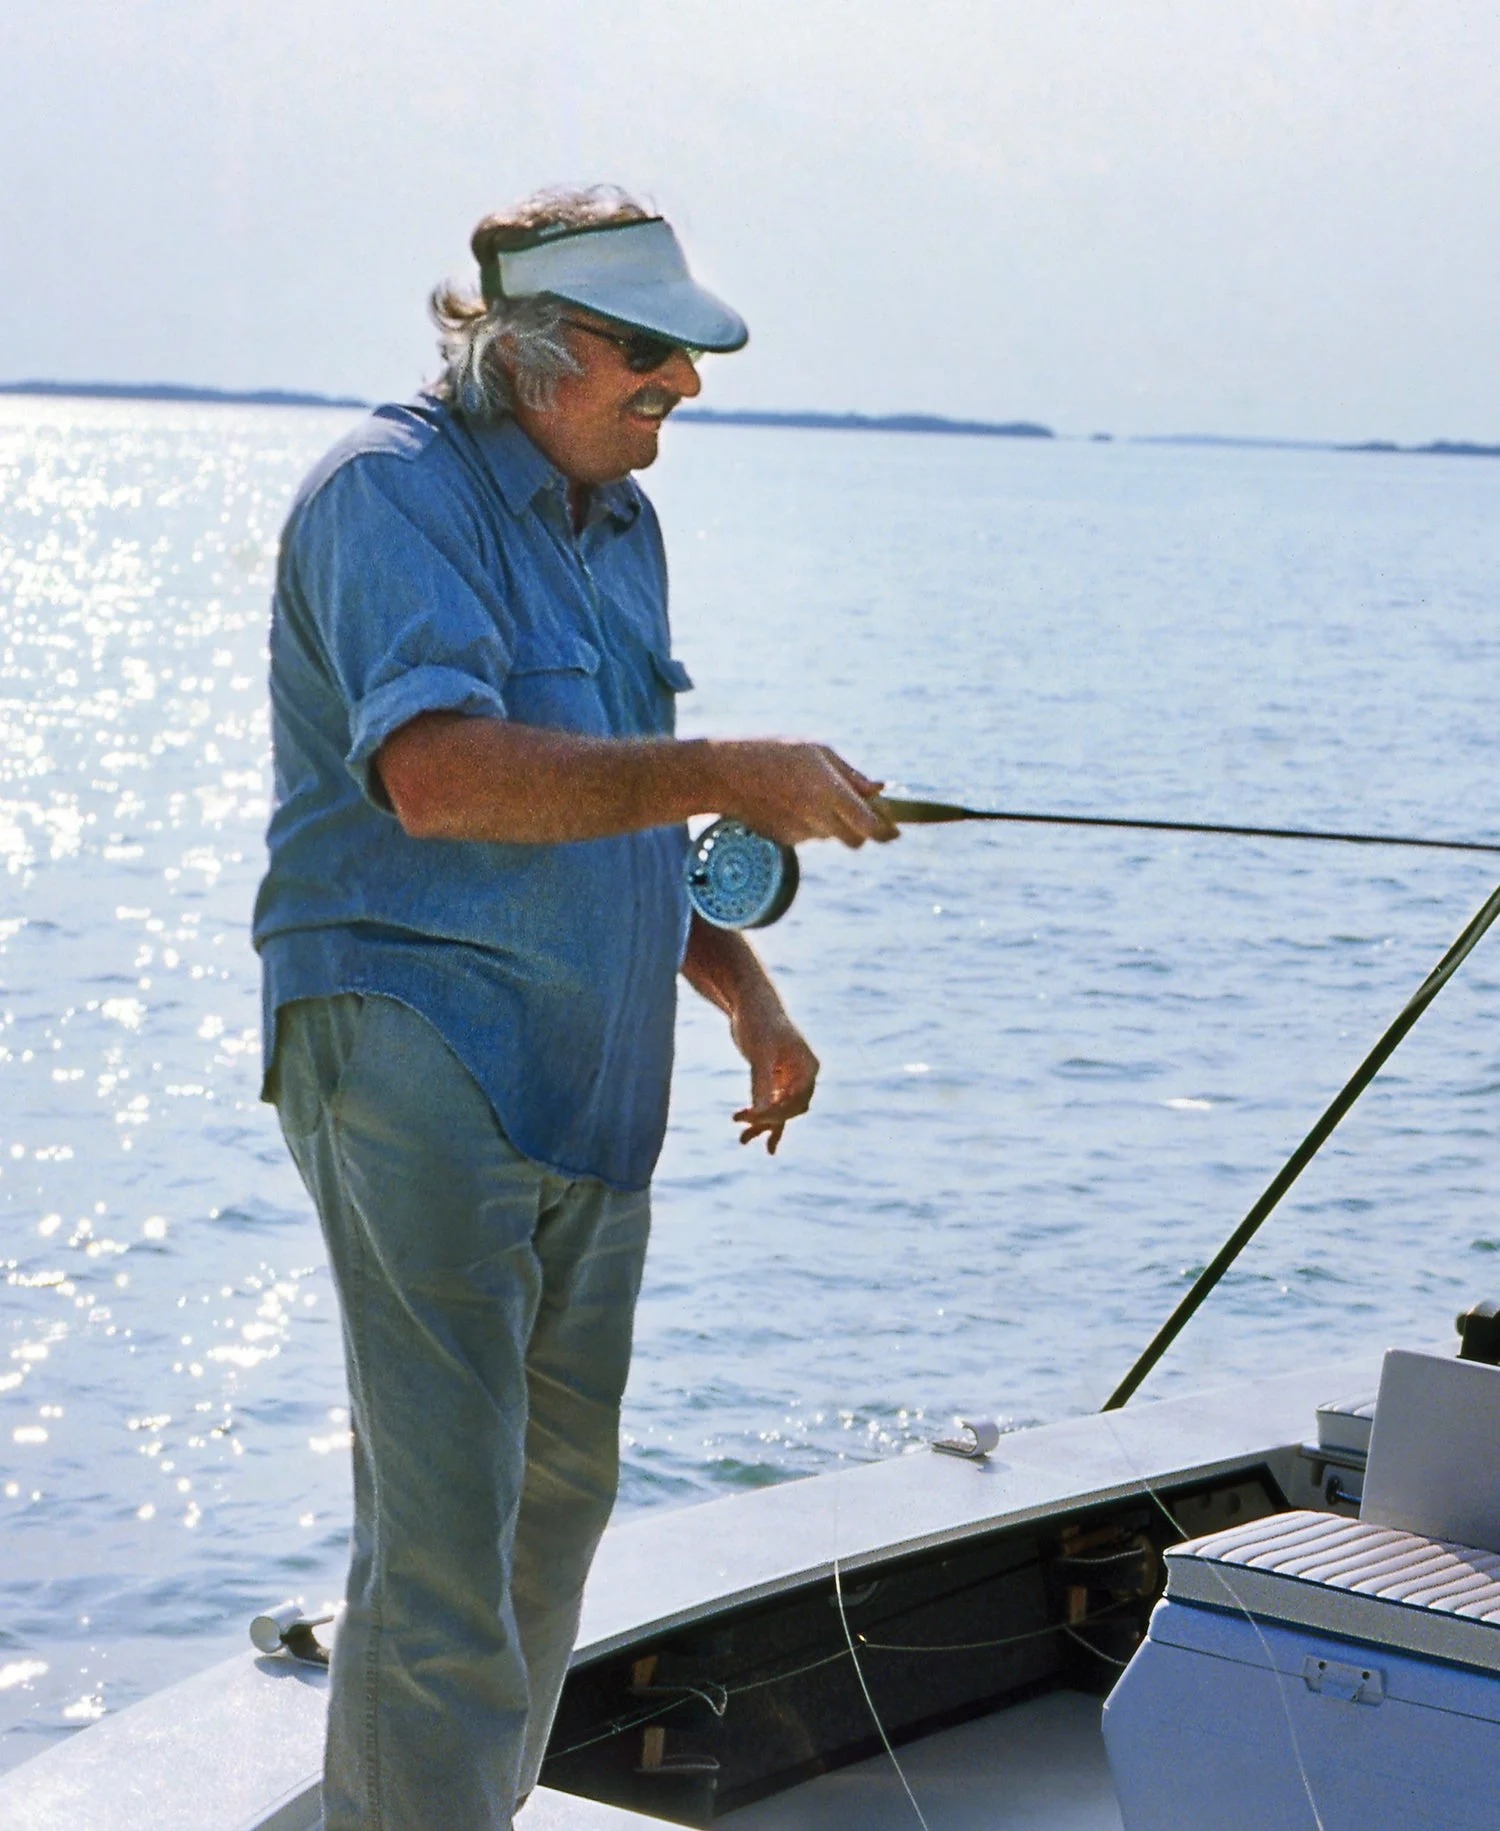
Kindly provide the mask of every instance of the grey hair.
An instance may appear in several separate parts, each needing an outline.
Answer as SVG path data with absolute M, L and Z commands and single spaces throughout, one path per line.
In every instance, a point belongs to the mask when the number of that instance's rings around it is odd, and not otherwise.
M 559 380 L 580 368 L 562 340 L 564 308 L 557 300 L 544 297 L 489 302 L 450 287 L 434 291 L 431 310 L 440 330 L 439 346 L 444 366 L 435 390 L 471 418 L 495 422 L 510 413 L 517 402 L 542 410 L 552 405 Z
M 542 411 L 553 403 L 559 381 L 582 370 L 564 341 L 565 304 L 546 295 L 511 300 L 465 289 L 450 281 L 435 287 L 428 306 L 438 330 L 443 368 L 433 391 L 476 420 L 498 421 L 513 411 L 517 403 Z M 582 188 L 556 188 L 539 192 L 507 211 L 486 216 L 474 229 L 470 245 L 483 275 L 498 254 L 529 243 L 540 230 L 557 227 L 580 228 L 646 219 L 649 212 L 619 187 L 599 185 Z

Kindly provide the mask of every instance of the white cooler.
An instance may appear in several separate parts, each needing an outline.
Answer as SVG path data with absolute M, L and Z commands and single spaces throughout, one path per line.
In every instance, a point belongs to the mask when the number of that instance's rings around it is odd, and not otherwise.
M 1382 1379 L 1361 1520 L 1305 1510 L 1273 1516 L 1167 1551 L 1168 1586 L 1143 1644 L 1105 1706 L 1105 1738 L 1126 1831 L 1492 1831 L 1500 1827 L 1500 1368 L 1392 1352 Z

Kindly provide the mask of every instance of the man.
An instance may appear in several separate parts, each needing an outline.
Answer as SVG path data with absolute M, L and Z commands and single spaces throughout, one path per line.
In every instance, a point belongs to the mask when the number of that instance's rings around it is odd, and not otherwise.
M 736 314 L 693 282 L 671 229 L 617 192 L 544 193 L 474 232 L 482 295 L 442 287 L 432 299 L 447 366 L 439 384 L 408 406 L 381 408 L 316 466 L 294 502 L 280 552 L 270 646 L 277 798 L 255 928 L 265 973 L 267 1092 L 318 1209 L 341 1305 L 354 1432 L 354 1521 L 348 1601 L 333 1660 L 323 1807 L 328 1831 L 482 1831 L 505 1826 L 536 1778 L 573 1641 L 584 1577 L 615 1496 L 619 1408 L 648 1227 L 648 1185 L 665 1126 L 677 971 L 725 1012 L 751 1073 L 741 1141 L 776 1144 L 811 1101 L 818 1065 L 744 938 L 690 920 L 683 874 L 688 816 L 731 813 L 776 839 L 888 840 L 895 831 L 869 803 L 878 786 L 822 746 L 674 739 L 674 695 L 691 684 L 670 650 L 663 550 L 653 510 L 629 476 L 654 461 L 662 419 L 699 388 L 694 353 L 741 348 L 748 334 Z

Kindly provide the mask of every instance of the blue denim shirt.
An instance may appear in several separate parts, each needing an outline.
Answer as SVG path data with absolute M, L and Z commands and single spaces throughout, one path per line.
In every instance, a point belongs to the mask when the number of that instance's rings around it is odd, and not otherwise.
M 411 839 L 394 816 L 373 763 L 383 741 L 417 714 L 439 709 L 613 737 L 673 733 L 675 695 L 692 684 L 670 652 L 664 552 L 654 511 L 632 481 L 595 490 L 586 528 L 574 535 L 563 478 L 513 421 L 478 427 L 427 396 L 379 409 L 322 459 L 299 490 L 282 538 L 272 616 L 270 678 L 275 776 L 269 867 L 257 901 L 253 936 L 264 965 L 265 1062 L 273 1064 L 277 1007 L 294 999 L 352 991 L 396 997 L 430 1019 L 484 1090 L 513 1145 L 543 1166 L 629 1190 L 648 1184 L 665 1130 L 678 972 L 686 945 L 685 828 L 672 827 L 581 843 L 535 845 Z

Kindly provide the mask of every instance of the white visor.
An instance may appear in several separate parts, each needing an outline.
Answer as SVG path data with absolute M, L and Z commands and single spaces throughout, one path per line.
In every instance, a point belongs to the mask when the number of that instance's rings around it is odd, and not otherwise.
M 499 295 L 511 299 L 547 295 L 576 304 L 618 323 L 655 334 L 688 347 L 717 352 L 738 351 L 748 340 L 748 328 L 736 312 L 693 280 L 675 234 L 666 220 L 656 218 L 558 233 L 526 248 L 496 255 Z

